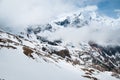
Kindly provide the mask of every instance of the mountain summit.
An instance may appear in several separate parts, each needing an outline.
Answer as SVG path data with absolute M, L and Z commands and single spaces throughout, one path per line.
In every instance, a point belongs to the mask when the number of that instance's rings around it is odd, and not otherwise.
M 27 27 L 24 31 L 22 31 L 18 34 L 16 34 L 12 32 L 10 33 L 5 31 L 1 27 L 0 34 L 0 65 L 1 63 L 0 70 L 0 79 L 8 80 L 27 80 L 25 79 L 34 80 L 32 79 L 39 80 L 41 79 L 46 80 L 67 80 L 65 79 L 74 80 L 107 80 L 105 79 L 114 80 L 119 80 L 120 78 L 120 52 L 119 35 L 113 36 L 113 35 L 117 33 L 120 25 L 119 24 L 120 19 L 115 19 L 108 17 L 100 15 L 95 11 L 92 11 L 87 9 L 82 9 L 79 11 L 68 15 L 43 25 L 31 25 Z

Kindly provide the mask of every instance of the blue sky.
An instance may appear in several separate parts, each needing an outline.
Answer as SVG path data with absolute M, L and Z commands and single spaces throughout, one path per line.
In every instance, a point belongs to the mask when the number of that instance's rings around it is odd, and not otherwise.
M 102 1 L 97 4 L 99 11 L 100 12 L 105 14 L 111 17 L 116 17 L 117 15 L 115 11 L 116 9 L 120 9 L 120 0 L 102 0 L 104 1 L 100 0 Z
M 70 3 L 71 1 L 72 5 L 74 5 L 78 7 L 78 8 L 87 6 L 92 5 L 96 5 L 98 7 L 98 11 L 101 13 L 106 15 L 110 17 L 115 17 L 113 18 L 117 17 L 117 15 L 115 11 L 116 9 L 120 9 L 120 0 L 63 0 L 67 2 L 65 3 Z

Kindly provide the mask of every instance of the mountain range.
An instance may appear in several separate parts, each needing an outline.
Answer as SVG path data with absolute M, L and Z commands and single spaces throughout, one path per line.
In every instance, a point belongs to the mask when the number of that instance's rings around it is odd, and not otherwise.
M 35 79 L 36 80 L 70 80 L 107 80 L 105 79 L 112 80 L 119 80 L 120 78 L 120 47 L 119 40 L 120 36 L 114 34 L 117 34 L 119 30 L 120 23 L 120 18 L 115 19 L 113 18 L 108 17 L 104 15 L 101 15 L 95 11 L 88 10 L 84 9 L 82 9 L 78 11 L 73 13 L 67 14 L 61 17 L 46 24 L 29 25 L 25 30 L 20 32 L 16 34 L 11 28 L 4 27 L 0 27 L 0 79 L 3 80 L 27 80 L 27 79 L 31 80 Z

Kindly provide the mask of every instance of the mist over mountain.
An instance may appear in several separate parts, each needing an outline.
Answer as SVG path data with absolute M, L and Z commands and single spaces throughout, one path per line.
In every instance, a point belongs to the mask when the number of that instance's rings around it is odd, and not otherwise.
M 57 39 L 61 39 L 61 38 L 69 41 L 70 42 L 74 41 L 73 42 L 75 43 L 84 42 L 94 41 L 102 45 L 119 45 L 120 42 L 119 41 L 120 36 L 116 34 L 119 34 L 120 27 L 119 29 L 120 24 L 119 23 L 120 19 L 118 17 L 117 19 L 113 18 L 103 15 L 98 12 L 98 7 L 96 6 L 86 6 L 88 7 L 80 8 L 79 9 L 79 10 L 73 12 L 65 13 L 61 14 L 61 15 L 56 13 L 57 15 L 54 15 L 57 17 L 53 19 L 49 18 L 46 19 L 50 19 L 52 21 L 42 20 L 41 17 L 37 16 L 38 19 L 39 17 L 44 23 L 44 24 L 39 20 L 36 20 L 40 23 L 28 23 L 26 24 L 24 20 L 24 23 L 17 24 L 11 23 L 13 25 L 9 26 L 9 22 L 8 24 L 7 22 L 8 26 L 3 25 L 2 24 L 1 29 L 14 32 L 15 33 L 23 32 L 24 31 L 30 26 L 32 26 L 32 28 L 36 28 L 37 26 L 38 25 L 50 24 L 53 28 L 57 25 L 60 26 L 60 29 L 59 29 L 52 33 L 48 32 L 49 33 L 45 34 L 47 30 L 42 33 L 42 35 L 48 35 L 52 37 L 47 37 L 50 38 Z M 26 21 L 33 20 L 35 19 L 30 19 L 26 18 Z M 34 15 L 36 16 L 35 14 L 31 14 L 34 16 Z M 49 16 L 49 13 L 45 14 L 47 15 L 48 14 Z M 66 21 L 65 23 L 64 21 L 65 19 Z M 64 28 L 62 28 L 63 27 L 61 26 L 66 27 Z M 57 16 L 58 14 L 60 16 Z M 11 21 L 15 22 L 12 20 L 11 20 Z M 79 27 L 78 28 L 78 29 L 75 28 Z M 43 17 L 44 18 L 45 20 L 45 17 Z M 20 19 L 16 20 L 17 21 Z M 48 21 L 46 22 L 43 21 Z M 21 21 L 23 21 L 22 19 Z M 43 36 L 45 37 L 47 36 Z M 62 22 L 63 21 L 63 24 Z M 55 23 L 55 26 L 54 25 Z
M 87 7 L 79 9 L 80 10 L 72 13 L 66 14 L 64 14 L 60 16 L 62 18 L 59 18 L 48 23 L 53 31 L 54 32 L 52 32 L 48 30 L 47 29 L 42 31 L 42 28 L 49 27 L 46 25 L 47 26 L 37 25 L 32 25 L 30 26 L 34 29 L 41 29 L 41 31 L 37 32 L 39 33 L 38 35 L 45 37 L 51 40 L 59 39 L 63 39 L 65 41 L 71 42 L 77 44 L 83 42 L 89 43 L 87 42 L 92 41 L 93 41 L 100 44 L 105 46 L 110 45 L 114 46 L 115 45 L 119 45 L 120 42 L 119 41 L 120 36 L 116 34 L 119 34 L 120 27 L 119 29 L 120 24 L 119 23 L 120 19 L 119 18 L 115 19 L 107 16 L 101 15 L 97 12 L 97 7 L 95 6 L 87 6 Z
M 116 10 L 119 15 L 118 9 L 119 11 L 119 5 L 118 7 L 119 0 L 112 1 L 106 0 L 80 0 L 82 1 L 76 0 L 51 0 L 53 1 L 45 0 L 44 1 L 42 0 L 37 1 L 31 0 L 20 0 L 22 1 L 16 0 L 11 0 L 13 1 L 5 0 L 0 0 L 0 25 L 4 27 L 8 27 L 17 28 L 18 30 L 22 30 L 29 25 L 38 24 L 44 24 L 48 23 L 52 20 L 53 20 L 57 19 L 60 15 L 69 13 L 77 11 L 81 8 L 83 7 L 90 6 L 95 6 L 97 8 L 97 12 L 99 12 L 99 13 L 107 16 L 112 15 L 118 15 L 114 13 L 116 12 Z M 103 4 L 107 3 L 106 6 Z M 104 6 L 105 7 L 105 11 L 104 8 Z M 106 9 L 107 6 L 108 9 Z M 103 10 L 103 14 L 102 12 Z M 112 6 L 113 5 L 115 6 Z M 113 17 L 114 19 L 114 16 Z
M 120 8 L 118 4 L 120 2 L 117 0 L 77 0 L 31 0 L 0 0 L 0 80 L 58 80 L 107 80 L 105 79 L 112 80 L 120 80 L 120 37 L 119 32 L 120 34 Z

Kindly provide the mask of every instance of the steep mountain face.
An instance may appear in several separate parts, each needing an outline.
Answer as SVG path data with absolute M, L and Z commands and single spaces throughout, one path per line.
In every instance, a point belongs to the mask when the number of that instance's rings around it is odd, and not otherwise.
M 32 28 L 32 27 L 27 28 L 27 31 L 28 35 L 32 36 L 35 35 L 38 41 L 39 40 L 42 44 L 46 44 L 47 46 L 44 46 L 43 50 L 46 51 L 46 50 L 51 54 L 56 54 L 64 58 L 67 57 L 71 59 L 72 59 L 73 54 L 77 56 L 73 58 L 79 59 L 78 60 L 78 64 L 80 64 L 84 62 L 84 64 L 88 64 L 88 66 L 90 66 L 101 69 L 109 71 L 113 71 L 119 73 L 120 73 L 120 47 L 119 45 L 115 45 L 113 46 L 110 44 L 106 45 L 108 46 L 101 45 L 98 43 L 89 40 L 85 42 L 83 41 L 78 40 L 78 42 L 76 42 L 71 38 L 75 38 L 71 35 L 70 36 L 67 30 L 71 29 L 70 31 L 74 33 L 74 30 L 80 30 L 83 28 L 81 27 L 90 27 L 91 23 L 94 23 L 103 24 L 104 21 L 105 26 L 110 26 L 114 24 L 114 26 L 119 26 L 118 21 L 119 23 L 119 19 L 116 19 L 108 18 L 100 16 L 96 13 L 92 11 L 87 11 L 89 12 L 82 12 L 72 15 L 66 17 L 66 18 L 54 21 L 48 24 L 44 25 L 37 25 L 36 28 Z M 58 47 L 65 47 L 65 50 L 66 52 L 63 51 L 61 55 L 60 54 L 58 51 L 55 51 L 60 48 Z M 75 33 L 74 37 L 82 33 L 81 32 L 80 31 L 76 33 Z M 69 37 L 68 36 L 72 37 L 67 39 L 72 39 L 70 40 L 64 39 L 65 37 Z M 52 47 L 55 47 L 55 49 L 53 48 L 52 49 L 48 47 L 48 46 Z M 87 55 L 86 57 L 82 57 L 82 56 Z M 71 52 L 70 53 L 70 54 L 67 53 Z M 63 35 L 62 37 L 60 36 Z M 98 31 L 99 33 L 99 30 Z M 65 35 L 67 36 L 64 36 Z M 75 43 L 77 44 L 74 44 Z M 65 53 L 67 54 L 64 54 Z
M 113 80 L 119 80 L 119 74 L 118 74 L 114 71 L 113 73 L 109 72 L 106 72 L 107 68 L 103 67 L 100 66 L 100 63 L 96 62 L 96 64 L 91 60 L 96 59 L 93 61 L 100 61 L 98 60 L 101 59 L 94 55 L 96 55 L 100 54 L 95 50 L 93 49 L 88 45 L 82 45 L 80 49 L 74 48 L 70 46 L 62 47 L 64 46 L 53 46 L 53 45 L 37 41 L 32 41 L 18 35 L 11 34 L 6 32 L 0 31 L 0 62 L 1 66 L 0 67 L 0 71 L 1 79 L 7 79 L 14 80 L 18 79 L 19 80 L 23 79 L 23 80 L 27 79 L 31 80 L 35 79 L 37 80 L 42 79 L 47 80 L 52 79 L 54 80 L 59 79 L 57 80 L 65 79 L 74 80 L 72 79 L 80 80 L 78 79 L 87 80 L 106 80 L 106 78 Z M 93 56 L 92 56 L 93 53 L 94 56 Z M 15 75 L 16 73 L 16 77 Z
M 37 65 L 35 63 L 31 63 L 28 65 L 32 66 L 32 64 L 34 64 L 34 68 L 36 68 L 35 66 L 39 66 L 40 68 L 37 67 L 36 72 L 39 69 L 41 71 L 40 67 L 41 68 L 45 70 L 45 73 L 43 70 L 42 72 L 44 77 L 39 77 L 38 73 L 34 74 L 32 72 L 36 73 L 35 72 L 27 69 L 32 69 L 31 67 L 27 66 L 26 65 L 24 69 L 26 69 L 31 72 L 33 76 L 31 79 L 27 77 L 26 78 L 30 80 L 33 80 L 33 78 L 37 77 L 36 80 L 41 79 L 47 80 L 49 79 L 56 80 L 60 80 L 62 79 L 58 76 L 61 75 L 66 71 L 65 76 L 66 74 L 65 79 L 74 80 L 80 80 L 78 79 L 85 80 L 106 80 L 107 78 L 113 80 L 119 80 L 120 78 L 120 48 L 119 44 L 115 45 L 107 45 L 112 42 L 108 39 L 109 43 L 106 45 L 102 45 L 93 40 L 94 39 L 84 38 L 85 37 L 90 37 L 83 33 L 85 33 L 89 32 L 90 35 L 90 31 L 85 30 L 90 28 L 93 24 L 97 24 L 93 26 L 98 26 L 99 27 L 91 31 L 96 32 L 101 32 L 101 28 L 98 28 L 104 24 L 104 26 L 110 26 L 114 29 L 115 26 L 119 26 L 119 19 L 114 19 L 103 16 L 99 16 L 96 12 L 90 11 L 82 11 L 78 12 L 76 13 L 60 19 L 56 20 L 44 25 L 34 25 L 30 26 L 25 30 L 27 31 L 22 31 L 19 35 L 13 34 L 8 33 L 4 31 L 0 31 L 0 54 L 4 56 L 6 56 L 5 54 L 10 52 L 11 53 L 19 53 L 22 62 L 25 58 L 22 60 L 23 55 L 25 55 L 31 59 L 30 62 L 36 60 L 34 61 L 40 62 L 44 65 L 43 66 Z M 55 69 L 55 72 L 53 71 L 53 75 L 57 76 L 54 78 L 50 78 L 50 76 L 52 76 L 48 70 L 49 73 L 47 73 L 47 68 L 46 66 L 48 66 L 54 70 Z M 0 69 L 1 70 L 0 74 L 4 77 L 4 72 L 6 68 L 2 68 L 8 63 L 5 64 L 1 62 L 3 66 Z M 17 79 L 18 80 L 17 78 L 13 79 L 8 72 L 9 77 L 6 78 L 13 80 Z M 46 73 L 50 75 L 49 78 L 44 78 Z M 62 68 L 62 72 L 58 69 L 56 69 L 56 67 Z M 56 66 L 51 66 L 51 64 L 53 64 L 58 65 Z M 50 64 L 45 64 L 45 62 L 50 63 Z M 25 72 L 26 76 L 29 73 Z M 59 74 L 55 73 L 58 71 Z M 18 76 L 17 74 L 18 78 L 21 78 Z M 0 59 L 4 60 L 3 58 Z M 23 70 L 22 68 L 19 69 Z M 23 62 L 22 65 L 24 65 Z M 16 73 L 15 70 L 14 73 Z M 21 75 L 21 73 L 18 74 Z M 98 36 L 93 36 L 96 37 Z M 12 62 L 15 63 L 17 62 Z
M 119 49 L 120 51 L 120 46 L 113 46 L 115 47 L 109 46 L 106 47 L 100 46 L 94 43 L 90 43 L 90 46 L 99 53 L 99 56 L 94 57 L 100 59 L 98 60 L 97 61 L 93 59 L 93 63 L 95 64 L 102 65 L 100 66 L 105 67 L 106 70 L 114 71 L 120 73 L 120 69 L 119 71 L 120 67 L 120 54 Z

